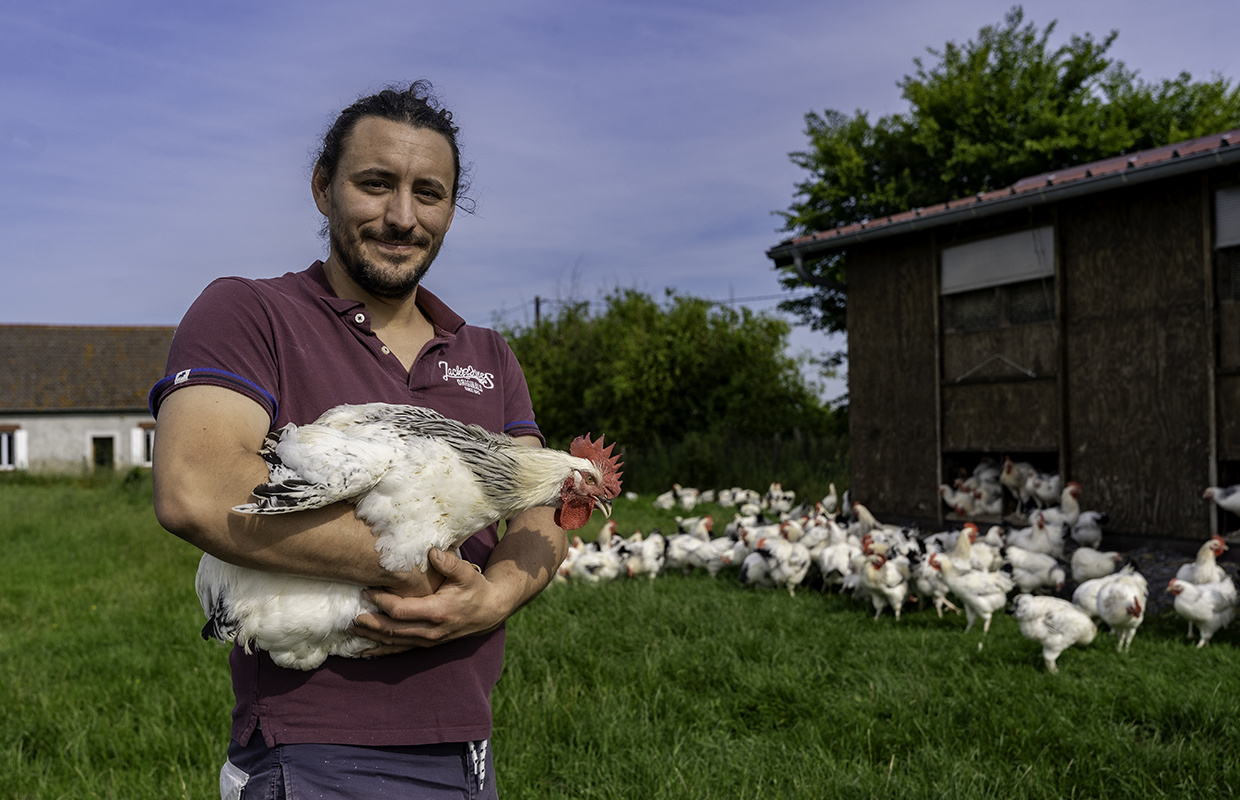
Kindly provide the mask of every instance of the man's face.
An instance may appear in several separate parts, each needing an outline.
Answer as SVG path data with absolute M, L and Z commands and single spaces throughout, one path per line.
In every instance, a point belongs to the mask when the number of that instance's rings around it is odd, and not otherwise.
M 454 158 L 448 142 L 441 133 L 375 117 L 366 117 L 358 121 L 346 142 L 335 174 L 328 184 L 317 169 L 312 182 L 316 205 L 328 220 L 330 248 L 329 262 L 338 267 L 363 290 L 377 298 L 402 300 L 412 293 L 438 253 L 453 217 L 455 207 L 452 192 L 455 174 Z

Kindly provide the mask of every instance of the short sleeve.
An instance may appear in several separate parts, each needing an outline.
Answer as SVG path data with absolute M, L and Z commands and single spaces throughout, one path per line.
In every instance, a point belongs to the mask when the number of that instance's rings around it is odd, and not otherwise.
M 278 384 L 278 371 L 271 320 L 263 302 L 246 280 L 237 278 L 222 278 L 211 283 L 191 306 L 176 329 L 170 349 L 165 375 L 151 390 L 149 400 L 152 413 L 157 417 L 160 405 L 174 391 L 192 385 L 213 385 L 231 389 L 249 397 L 262 406 L 274 422 L 278 413 L 278 400 L 274 392 Z

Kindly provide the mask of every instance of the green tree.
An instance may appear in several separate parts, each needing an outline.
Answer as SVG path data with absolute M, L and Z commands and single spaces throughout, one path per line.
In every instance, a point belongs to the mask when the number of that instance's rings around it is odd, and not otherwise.
M 791 326 L 780 318 L 725 306 L 668 291 L 665 304 L 635 290 L 618 290 L 604 298 L 601 312 L 592 314 L 588 303 L 563 303 L 554 317 L 537 325 L 503 330 L 524 368 L 541 429 L 553 445 L 563 447 L 582 432 L 604 433 L 627 452 L 673 448 L 680 475 L 722 476 L 719 472 L 706 469 L 708 462 L 728 457 L 728 447 L 740 438 L 769 438 L 786 435 L 839 436 L 842 418 L 825 404 L 804 378 L 797 362 L 786 353 Z
M 789 155 L 809 175 L 796 186 L 794 203 L 782 214 L 786 231 L 799 235 L 876 218 L 1007 186 L 1028 176 L 1240 126 L 1240 87 L 1217 75 L 1202 83 L 1187 74 L 1150 83 L 1106 55 L 1119 31 L 1099 41 L 1088 34 L 1071 36 L 1066 44 L 1051 46 L 1054 20 L 1043 29 L 1025 21 L 1022 7 L 1014 6 L 1000 25 L 983 27 L 974 41 L 929 50 L 933 63 L 914 58 L 916 70 L 898 83 L 909 111 L 871 121 L 863 110 L 852 116 L 830 109 L 805 115 L 809 148 Z M 807 266 L 817 277 L 836 282 L 808 296 L 780 304 L 816 329 L 839 332 L 845 329 L 846 252 Z M 781 280 L 786 287 L 802 287 L 802 280 L 790 271 Z

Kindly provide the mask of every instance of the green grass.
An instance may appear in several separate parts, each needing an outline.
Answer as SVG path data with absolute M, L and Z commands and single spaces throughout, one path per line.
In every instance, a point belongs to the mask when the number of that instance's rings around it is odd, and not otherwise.
M 746 590 L 727 574 L 672 576 L 600 586 L 556 585 L 511 620 L 505 674 L 495 694 L 497 769 L 503 798 L 799 798 L 852 797 L 971 798 L 1208 798 L 1232 796 L 1240 782 L 1240 626 L 1225 630 L 1203 651 L 1186 644 L 1181 621 L 1168 615 L 1147 619 L 1128 654 L 1116 654 L 1111 636 L 1063 654 L 1058 677 L 1046 674 L 1037 647 L 1022 638 L 1010 617 L 998 616 L 980 653 L 977 631 L 963 635 L 964 620 L 925 612 L 878 620 L 847 596 Z M 201 616 L 192 587 L 198 553 L 159 528 L 151 514 L 149 481 L 43 481 L 9 477 L 0 488 L 0 798 L 207 798 L 217 796 L 217 772 L 224 755 L 231 702 L 225 651 L 198 639 Z M 622 531 L 674 524 L 644 499 L 615 507 Z

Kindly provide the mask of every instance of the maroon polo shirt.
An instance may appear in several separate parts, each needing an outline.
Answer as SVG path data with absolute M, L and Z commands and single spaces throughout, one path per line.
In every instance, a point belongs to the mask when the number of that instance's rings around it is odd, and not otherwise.
M 508 345 L 496 331 L 469 325 L 425 288 L 418 288 L 417 301 L 436 331 L 408 373 L 372 331 L 364 304 L 335 296 L 318 261 L 305 271 L 270 279 L 221 278 L 206 287 L 175 331 L 165 377 L 151 391 L 151 409 L 157 416 L 162 400 L 182 386 L 223 385 L 250 397 L 267 411 L 274 427 L 313 422 L 323 411 L 342 403 L 388 402 L 428 407 L 456 419 L 515 436 L 539 434 L 524 376 Z M 229 654 L 235 697 L 232 737 L 244 745 L 259 723 L 268 745 L 309 742 L 370 745 L 409 745 L 486 739 L 491 731 L 490 695 L 503 667 L 504 628 L 496 631 L 410 652 L 373 659 L 329 658 L 318 670 L 298 671 L 277 667 L 263 651 L 248 655 L 238 646 Z M 461 552 L 472 563 L 484 565 L 499 539 L 494 525 L 466 540 Z

